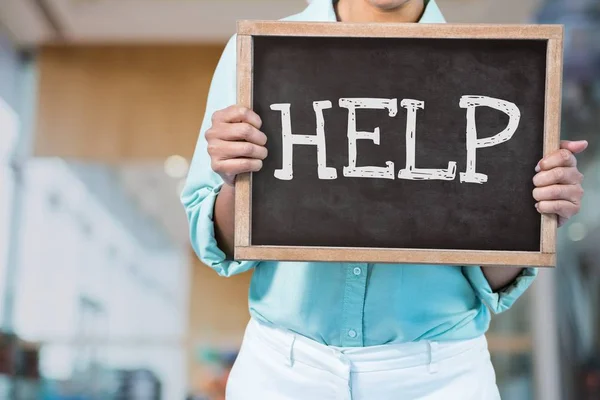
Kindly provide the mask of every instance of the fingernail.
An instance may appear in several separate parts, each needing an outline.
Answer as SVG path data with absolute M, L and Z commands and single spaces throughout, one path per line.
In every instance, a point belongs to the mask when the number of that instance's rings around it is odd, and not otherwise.
M 539 163 L 538 163 L 535 168 L 535 170 L 536 172 L 540 172 L 540 167 Z
M 535 208 L 538 209 L 539 209 L 539 203 L 535 203 Z

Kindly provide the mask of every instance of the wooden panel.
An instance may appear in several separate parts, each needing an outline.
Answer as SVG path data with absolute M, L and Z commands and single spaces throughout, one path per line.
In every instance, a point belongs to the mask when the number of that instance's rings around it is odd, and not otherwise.
M 251 195 L 250 191 L 252 174 L 248 173 L 237 175 L 235 187 L 236 188 L 235 203 L 235 247 L 240 246 L 250 246 L 251 209 Z M 237 52 L 238 56 L 237 61 L 237 103 L 248 108 L 252 108 L 252 78 L 253 74 L 252 65 L 252 36 L 237 35 Z
M 483 251 L 403 249 L 348 248 L 344 247 L 337 248 L 329 247 L 258 246 L 250 246 L 248 247 L 236 247 L 236 259 L 247 260 L 311 261 L 320 260 L 327 262 L 363 262 L 396 263 L 401 259 L 403 263 L 416 264 L 472 265 L 495 266 L 529 266 L 534 265 L 543 267 L 555 265 L 555 254 L 545 254 L 533 252 L 493 251 Z
M 248 308 L 248 293 L 251 276 L 250 272 L 228 278 L 219 277 L 216 272 L 200 262 L 195 255 L 192 255 L 194 262 L 191 279 L 189 318 L 187 341 L 189 362 L 188 361 L 189 381 L 191 387 L 197 387 L 206 377 L 206 367 L 197 362 L 197 353 L 199 349 L 207 346 L 235 350 L 241 343 L 245 328 L 250 318 Z
M 227 278 L 221 277 L 213 270 L 197 260 L 192 267 L 192 279 L 190 309 L 190 337 L 195 341 L 205 341 L 217 344 L 223 344 L 225 338 L 235 338 L 235 343 L 241 343 L 243 332 L 250 317 L 248 309 L 248 295 L 251 273 L 242 274 Z
M 546 97 L 545 123 L 544 156 L 545 156 L 559 149 L 560 143 L 561 105 L 562 79 L 563 39 L 553 39 L 548 41 L 547 58 Z M 557 215 L 542 215 L 541 236 L 541 251 L 544 253 L 556 253 L 556 246 Z
M 181 46 L 50 46 L 42 48 L 39 55 L 39 96 L 36 134 L 35 155 L 68 157 L 109 162 L 117 162 L 122 160 L 163 158 L 173 154 L 180 154 L 189 158 L 193 153 L 205 108 L 206 99 L 213 73 L 224 47 L 218 46 L 185 45 Z
M 526 334 L 522 335 L 510 335 L 492 334 L 488 333 L 486 336 L 488 343 L 488 349 L 493 354 L 531 354 L 533 351 L 532 337 Z
M 562 36 L 561 25 L 531 25 L 467 24 L 434 24 L 435 29 L 431 29 L 432 24 L 420 24 L 408 23 L 404 24 L 372 23 L 342 23 L 328 22 L 316 23 L 261 21 L 238 21 L 238 34 L 243 35 L 266 36 L 328 36 L 351 37 L 393 37 L 416 38 L 464 38 L 497 39 L 558 39 Z

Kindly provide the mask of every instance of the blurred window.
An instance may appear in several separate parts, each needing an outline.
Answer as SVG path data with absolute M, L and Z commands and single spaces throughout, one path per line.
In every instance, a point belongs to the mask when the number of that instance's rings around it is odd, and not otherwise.
M 185 289 L 188 264 L 186 251 L 166 242 L 161 246 L 151 246 L 141 241 L 134 231 L 148 227 L 126 223 L 113 212 L 127 199 L 120 196 L 118 182 L 114 185 L 104 177 L 115 172 L 105 165 L 77 163 L 48 159 L 29 159 L 23 173 L 23 214 L 19 224 L 18 275 L 15 293 L 15 331 L 22 339 L 41 343 L 40 372 L 52 391 L 47 393 L 107 399 L 121 399 L 142 387 L 160 391 L 164 400 L 185 398 L 186 372 L 185 340 L 188 300 Z M 132 208 L 131 213 L 141 211 Z
M 10 163 L 12 152 L 15 146 L 18 134 L 18 119 L 16 114 L 5 101 L 0 98 L 0 283 L 5 281 L 4 276 L 6 269 L 10 236 L 9 231 L 11 224 L 11 209 L 15 183 L 14 173 Z M 0 310 L 3 310 L 4 286 L 0 284 Z

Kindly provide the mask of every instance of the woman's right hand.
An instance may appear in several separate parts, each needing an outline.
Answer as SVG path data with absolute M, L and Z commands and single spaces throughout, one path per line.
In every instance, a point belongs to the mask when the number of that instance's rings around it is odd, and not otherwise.
M 259 171 L 262 167 L 262 162 L 267 156 L 267 150 L 265 146 L 267 139 L 266 135 L 259 130 L 262 124 L 260 117 L 250 109 L 235 105 L 214 113 L 212 117 L 212 126 L 206 131 L 207 149 L 211 159 L 211 167 L 223 180 L 228 185 L 233 186 L 237 175 L 242 173 Z

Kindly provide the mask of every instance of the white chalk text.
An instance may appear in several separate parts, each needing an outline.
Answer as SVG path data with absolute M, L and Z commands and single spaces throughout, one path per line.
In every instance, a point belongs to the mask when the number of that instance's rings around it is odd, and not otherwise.
M 466 171 L 460 173 L 460 182 L 484 184 L 488 179 L 487 175 L 476 171 L 476 153 L 478 148 L 495 146 L 511 139 L 518 128 L 521 115 L 517 105 L 507 101 L 484 96 L 464 95 L 459 102 L 459 107 L 466 110 L 466 148 L 467 152 Z M 364 98 L 340 98 L 338 107 L 348 109 L 348 124 L 347 128 L 349 163 L 343 167 L 343 176 L 348 177 L 395 179 L 394 161 L 385 161 L 385 166 L 357 166 L 358 140 L 369 140 L 379 146 L 381 133 L 378 127 L 371 132 L 357 131 L 356 109 L 387 110 L 389 117 L 395 117 L 398 112 L 398 99 Z M 312 102 L 316 120 L 316 135 L 293 134 L 291 122 L 291 103 L 272 104 L 270 108 L 281 113 L 282 131 L 282 168 L 275 170 L 274 175 L 278 180 L 293 180 L 293 145 L 312 145 L 317 147 L 317 170 L 319 179 L 334 179 L 338 177 L 336 168 L 326 166 L 326 142 L 325 121 L 323 110 L 333 108 L 330 100 Z M 423 101 L 411 99 L 402 99 L 400 107 L 406 109 L 407 122 L 405 131 L 406 149 L 406 162 L 404 167 L 399 170 L 397 177 L 401 179 L 414 180 L 454 180 L 456 176 L 457 162 L 449 160 L 447 168 L 440 169 L 416 167 L 415 153 L 417 137 L 417 111 L 426 108 Z M 507 114 L 510 119 L 505 129 L 491 137 L 478 138 L 475 119 L 476 107 L 485 106 Z

